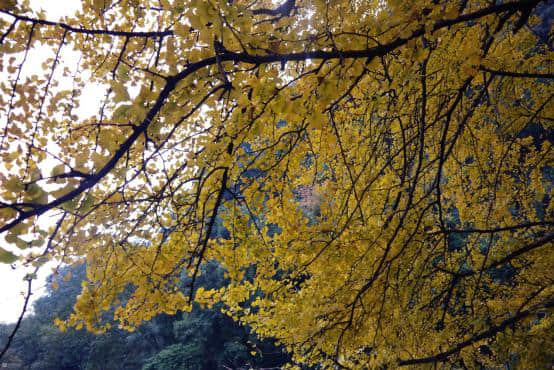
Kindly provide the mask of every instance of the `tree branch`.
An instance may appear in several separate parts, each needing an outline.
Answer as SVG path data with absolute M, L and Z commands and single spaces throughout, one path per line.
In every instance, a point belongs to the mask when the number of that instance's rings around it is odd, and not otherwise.
M 29 22 L 37 25 L 54 26 L 59 27 L 70 32 L 94 35 L 101 35 L 120 36 L 129 38 L 138 37 L 155 38 L 160 37 L 164 37 L 173 35 L 173 31 L 169 30 L 163 31 L 135 32 L 111 30 L 107 29 L 90 29 L 74 27 L 64 23 L 45 20 L 30 17 L 22 15 L 18 15 L 6 10 L 1 9 L 0 12 L 15 18 L 15 20 Z M 14 28 L 11 26 L 10 30 Z
M 259 9 L 255 9 L 252 13 L 255 15 L 259 15 L 280 16 L 289 16 L 291 12 L 295 5 L 296 0 L 286 0 L 283 4 L 278 7 L 274 9 L 263 8 Z
M 506 76 L 518 78 L 539 78 L 554 79 L 554 73 L 542 73 L 520 72 L 516 72 L 496 70 L 481 66 L 479 69 L 486 72 L 496 75 L 502 76 Z
M 487 229 L 470 228 L 468 229 L 446 229 L 442 231 L 437 231 L 428 233 L 429 235 L 446 234 L 453 234 L 458 233 L 462 234 L 467 233 L 477 233 L 484 234 L 501 232 L 506 231 L 512 231 L 524 228 L 528 228 L 538 226 L 547 226 L 554 225 L 554 221 L 541 221 L 537 222 L 531 222 L 523 224 L 513 225 Z
M 405 366 L 429 363 L 445 362 L 451 356 L 459 352 L 466 347 L 471 345 L 483 339 L 489 338 L 494 336 L 498 333 L 504 331 L 509 326 L 530 316 L 537 311 L 525 310 L 503 321 L 499 325 L 494 325 L 485 331 L 475 335 L 468 339 L 460 343 L 449 350 L 440 353 L 432 356 L 407 360 L 400 360 L 398 363 L 399 366 Z M 541 307 L 538 309 L 554 307 L 554 301 L 548 301 Z

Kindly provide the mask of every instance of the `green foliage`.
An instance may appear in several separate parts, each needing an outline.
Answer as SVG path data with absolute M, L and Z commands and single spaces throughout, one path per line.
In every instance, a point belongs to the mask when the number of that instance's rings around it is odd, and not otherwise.
M 197 343 L 190 344 L 177 344 L 169 346 L 147 361 L 142 370 L 179 370 L 183 369 L 198 370 L 203 369 L 202 347 Z
M 192 312 L 173 315 L 161 315 L 143 324 L 133 333 L 114 327 L 102 334 L 93 334 L 86 331 L 69 328 L 62 333 L 53 323 L 55 318 L 65 318 L 70 314 L 75 298 L 79 293 L 85 274 L 85 265 L 62 268 L 57 275 L 48 277 L 47 294 L 34 303 L 32 315 L 25 318 L 5 361 L 16 364 L 20 369 L 52 370 L 145 369 L 149 370 L 216 369 L 224 365 L 234 368 L 249 365 L 264 367 L 283 364 L 289 357 L 269 341 L 262 342 L 256 339 L 249 331 L 215 309 L 203 309 L 196 307 Z M 221 287 L 225 282 L 221 268 L 215 263 L 209 263 L 203 270 L 199 283 L 203 286 L 211 288 Z M 3 345 L 13 325 L 0 325 L 0 345 Z M 72 274 L 72 279 L 67 281 L 57 277 Z M 272 354 L 264 359 L 261 349 Z M 184 276 L 183 286 L 188 284 Z M 249 353 L 255 349 L 256 356 Z M 58 285 L 57 289 L 51 288 Z

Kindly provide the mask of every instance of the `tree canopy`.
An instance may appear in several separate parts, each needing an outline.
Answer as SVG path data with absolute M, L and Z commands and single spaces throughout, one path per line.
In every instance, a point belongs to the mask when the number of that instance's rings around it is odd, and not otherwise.
M 249 325 L 259 336 L 275 338 L 289 350 L 296 364 L 354 368 L 448 363 L 463 367 L 517 364 L 524 368 L 552 365 L 554 203 L 551 198 L 554 176 L 552 146 L 554 111 L 551 6 L 544 1 L 410 0 L 287 0 L 279 4 L 266 0 L 83 0 L 76 14 L 54 21 L 29 6 L 28 1 L 2 0 L 0 13 L 1 91 L 0 148 L 1 152 L 0 231 L 6 243 L 23 251 L 22 261 L 39 266 L 47 261 L 87 261 L 87 277 L 71 315 L 58 326 L 108 331 L 114 319 L 129 331 L 157 314 L 191 310 L 193 300 L 208 307 L 218 304 L 233 318 Z M 218 289 L 199 288 L 196 283 L 204 263 L 219 261 L 231 283 Z M 45 50 L 50 53 L 41 70 L 29 70 L 30 61 Z M 13 248 L 1 248 L 0 259 L 7 264 L 16 261 Z M 85 93 L 91 85 L 103 89 L 104 97 L 96 102 Z M 178 288 L 183 270 L 190 276 L 186 292 Z M 65 66 L 64 53 L 76 54 L 74 67 Z M 94 107 L 93 114 L 81 114 L 84 107 Z

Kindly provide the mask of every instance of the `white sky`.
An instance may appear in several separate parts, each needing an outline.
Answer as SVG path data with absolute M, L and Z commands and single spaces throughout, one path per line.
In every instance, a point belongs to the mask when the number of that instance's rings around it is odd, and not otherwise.
M 23 279 L 26 274 L 35 268 L 25 269 L 20 266 L 14 269 L 9 265 L 0 263 L 0 322 L 8 323 L 16 321 L 21 313 L 27 288 L 27 283 Z M 31 0 L 30 2 L 33 8 L 38 9 L 43 8 L 47 13 L 47 19 L 55 21 L 63 16 L 71 14 L 80 8 L 81 0 Z M 33 285 L 31 303 L 45 293 L 45 279 L 51 273 L 55 263 L 52 262 L 41 267 L 38 273 L 37 279 L 33 281 Z M 33 55 L 30 54 L 23 71 L 23 75 L 26 71 L 40 70 L 43 59 L 49 56 L 39 49 L 35 49 Z M 78 59 L 76 52 L 73 56 L 65 57 L 64 64 L 66 63 L 70 68 L 74 68 Z M 101 96 L 103 92 L 99 90 L 87 92 L 87 96 L 91 96 L 90 94 Z M 31 312 L 32 304 L 28 308 L 27 314 Z M 95 112 L 81 112 L 88 115 Z M 2 246 L 15 252 L 13 248 Z M 97 107 L 89 107 L 94 109 Z

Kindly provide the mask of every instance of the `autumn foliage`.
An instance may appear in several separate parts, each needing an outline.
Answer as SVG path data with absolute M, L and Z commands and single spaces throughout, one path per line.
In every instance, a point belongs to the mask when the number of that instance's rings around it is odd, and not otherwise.
M 0 231 L 8 247 L 0 249 L 0 259 L 11 264 L 17 257 L 12 252 L 21 247 L 20 261 L 38 266 L 48 260 L 69 263 L 87 260 L 87 281 L 69 319 L 57 324 L 101 332 L 116 321 L 128 330 L 158 314 L 190 309 L 193 300 L 209 307 L 221 301 L 227 314 L 252 327 L 259 336 L 275 338 L 290 351 L 296 364 L 353 369 L 441 364 L 469 367 L 506 365 L 542 369 L 552 365 L 554 287 L 553 218 L 554 157 L 551 149 L 554 116 L 552 28 L 543 14 L 548 5 L 545 1 L 287 0 L 283 2 L 230 0 L 84 0 L 78 13 L 54 22 L 22 2 L 4 0 L 0 11 L 1 93 L 0 148 L 1 152 Z M 230 284 L 218 290 L 198 289 L 195 283 L 204 262 L 215 259 L 226 269 Z M 51 51 L 41 70 L 25 70 L 38 49 Z M 104 90 L 104 98 L 94 102 L 83 92 L 92 85 Z M 59 66 L 68 49 L 77 55 L 73 68 Z M 185 292 L 176 288 L 183 269 L 192 281 Z M 78 114 L 80 107 L 93 105 L 96 114 Z

